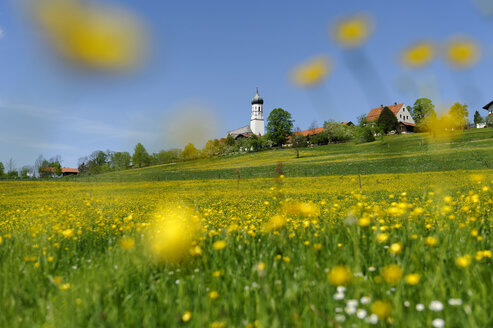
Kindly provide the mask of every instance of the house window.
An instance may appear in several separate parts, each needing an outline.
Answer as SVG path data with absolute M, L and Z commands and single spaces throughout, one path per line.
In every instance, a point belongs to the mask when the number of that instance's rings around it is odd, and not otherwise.
M 400 114 L 400 118 L 402 118 L 402 114 Z

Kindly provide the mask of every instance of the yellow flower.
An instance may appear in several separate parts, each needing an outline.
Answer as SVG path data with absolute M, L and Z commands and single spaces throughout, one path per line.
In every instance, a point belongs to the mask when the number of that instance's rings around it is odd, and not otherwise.
M 290 258 L 288 256 L 284 256 L 283 259 L 284 262 L 289 263 L 290 262 Z
M 216 250 L 221 250 L 225 248 L 227 244 L 226 241 L 222 240 L 220 240 L 213 243 L 213 248 Z
M 62 230 L 62 235 L 66 238 L 70 238 L 74 236 L 74 230 L 72 229 L 67 229 L 63 231 Z
M 370 225 L 371 221 L 371 219 L 369 217 L 365 216 L 363 217 L 362 217 L 358 220 L 358 224 L 362 227 L 366 227 Z
M 217 299 L 219 296 L 218 292 L 216 291 L 213 291 L 209 292 L 209 298 L 213 300 Z
M 185 312 L 182 316 L 182 321 L 184 322 L 188 322 L 191 318 L 192 315 L 190 311 L 185 311 Z
M 464 268 L 470 265 L 471 261 L 471 257 L 470 255 L 467 255 L 463 256 L 456 258 L 455 262 L 458 267 Z
M 214 271 L 212 275 L 213 277 L 217 277 L 221 276 L 221 272 L 219 271 Z
M 378 316 L 378 318 L 382 320 L 390 316 L 392 310 L 392 306 L 389 302 L 385 301 L 375 301 L 371 306 L 371 312 Z
M 403 247 L 402 243 L 398 242 L 399 243 L 393 243 L 389 248 L 389 252 L 392 254 L 398 254 L 402 252 Z
M 438 238 L 437 238 L 433 236 L 429 236 L 425 238 L 424 243 L 428 246 L 432 247 L 437 245 L 438 243 Z
M 71 288 L 71 285 L 68 283 L 67 283 L 60 285 L 59 289 L 64 291 L 67 290 Z
M 300 65 L 295 68 L 291 73 L 291 81 L 299 87 L 309 87 L 317 85 L 323 82 L 323 81 L 331 71 L 331 64 L 328 58 L 320 56 L 312 59 L 307 62 Z
M 125 237 L 121 239 L 120 242 L 121 247 L 125 250 L 129 250 L 134 247 L 135 243 L 135 239 L 130 237 Z
M 397 284 L 401 279 L 403 275 L 403 270 L 400 266 L 395 264 L 391 264 L 386 266 L 382 268 L 381 274 L 384 280 L 388 283 L 393 284 Z
M 421 68 L 427 65 L 432 61 L 435 54 L 435 48 L 432 42 L 419 42 L 406 49 L 402 53 L 401 57 L 401 61 L 405 67 L 406 66 L 413 68 Z
M 266 266 L 264 262 L 259 262 L 256 266 L 256 270 L 259 272 L 261 272 L 265 270 Z
M 389 237 L 389 235 L 385 233 L 381 233 L 376 236 L 376 238 L 377 242 L 382 243 L 387 241 Z
M 158 261 L 166 263 L 171 262 L 178 262 L 184 259 L 189 253 L 200 234 L 200 222 L 198 217 L 191 211 L 180 207 L 176 207 L 159 211 L 155 216 L 155 220 L 151 226 L 151 234 L 150 239 L 152 251 Z
M 286 219 L 284 216 L 277 214 L 270 218 L 268 222 L 264 224 L 263 229 L 264 232 L 270 232 L 274 230 L 277 230 L 283 227 L 286 223 Z
M 65 58 L 78 65 L 94 69 L 117 70 L 132 68 L 139 62 L 145 48 L 145 34 L 141 23 L 130 13 L 118 8 L 87 3 L 83 1 L 45 0 L 38 3 L 34 9 L 36 15 L 42 27 L 47 33 L 55 49 Z
M 405 276 L 405 280 L 407 284 L 411 285 L 415 285 L 419 283 L 420 279 L 420 275 L 416 273 L 412 273 Z
M 332 285 L 339 286 L 346 285 L 350 282 L 352 274 L 350 270 L 347 266 L 344 265 L 340 265 L 333 268 L 329 271 L 328 276 L 329 281 Z
M 282 208 L 283 212 L 288 216 L 301 216 L 310 218 L 314 218 L 320 216 L 320 210 L 318 206 L 312 203 L 308 202 L 300 202 L 292 201 L 284 204 Z M 309 221 L 304 221 L 308 222 L 309 225 Z
M 446 53 L 446 57 L 450 65 L 457 68 L 469 68 L 473 66 L 478 62 L 480 55 L 480 49 L 478 44 L 474 41 L 470 39 L 466 38 L 456 38 L 448 43 Z
M 322 247 L 322 244 L 321 243 L 317 243 L 313 245 L 313 248 L 316 250 L 320 251 Z
M 359 14 L 348 18 L 343 19 L 336 23 L 335 27 L 332 31 L 333 38 L 341 45 L 346 48 L 355 48 L 361 46 L 367 39 L 370 35 L 372 31 L 372 21 L 370 17 L 363 14 Z

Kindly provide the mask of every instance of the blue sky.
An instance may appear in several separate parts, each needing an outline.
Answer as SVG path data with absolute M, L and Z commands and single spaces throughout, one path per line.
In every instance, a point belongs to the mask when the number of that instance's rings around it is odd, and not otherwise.
M 142 142 L 149 152 L 183 146 L 187 140 L 174 140 L 170 133 L 175 117 L 192 108 L 200 107 L 208 118 L 203 122 L 214 121 L 216 125 L 207 138 L 220 138 L 229 130 L 249 124 L 251 100 L 257 85 L 264 100 L 265 118 L 273 108 L 282 107 L 293 115 L 295 125 L 305 130 L 314 120 L 321 124 L 326 120 L 349 121 L 377 106 L 397 102 L 411 104 L 420 96 L 430 96 L 437 105 L 459 101 L 468 103 L 471 119 L 475 109 L 487 114 L 481 107 L 493 98 L 490 81 L 493 74 L 492 20 L 482 14 L 471 0 L 357 1 L 268 1 L 178 1 L 167 4 L 157 1 L 113 1 L 131 10 L 146 23 L 153 49 L 141 70 L 129 74 L 108 75 L 77 71 L 57 58 L 39 36 L 35 26 L 16 1 L 0 1 L 0 28 L 3 32 L 0 41 L 0 160 L 4 163 L 13 158 L 18 166 L 33 164 L 39 154 L 49 157 L 61 155 L 64 167 L 76 167 L 78 158 L 97 150 L 133 151 L 136 142 Z M 427 69 L 411 71 L 402 67 L 397 59 L 400 51 L 416 41 L 426 39 L 442 44 L 456 35 L 469 36 L 482 46 L 482 60 L 472 69 L 465 71 L 451 70 L 442 59 L 437 59 Z M 375 30 L 362 49 L 376 73 L 367 84 L 355 79 L 354 71 L 345 64 L 343 50 L 329 38 L 329 28 L 337 19 L 360 12 L 367 13 L 374 17 Z M 299 89 L 289 81 L 289 72 L 296 66 L 318 55 L 329 55 L 333 64 L 333 71 L 325 83 L 314 89 Z M 375 88 L 379 89 L 369 100 L 362 88 Z

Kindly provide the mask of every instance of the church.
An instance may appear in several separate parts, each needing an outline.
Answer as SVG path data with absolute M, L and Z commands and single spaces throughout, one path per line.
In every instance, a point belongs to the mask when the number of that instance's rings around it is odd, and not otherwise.
M 246 126 L 232 130 L 227 132 L 226 137 L 229 135 L 233 136 L 235 139 L 243 137 L 247 138 L 254 134 L 260 136 L 264 136 L 264 128 L 263 105 L 263 100 L 260 96 L 257 87 L 256 95 L 252 98 L 251 103 L 252 107 L 250 124 Z

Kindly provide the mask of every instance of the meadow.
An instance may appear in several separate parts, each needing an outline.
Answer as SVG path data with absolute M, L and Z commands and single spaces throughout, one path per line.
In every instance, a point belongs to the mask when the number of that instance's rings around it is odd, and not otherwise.
M 313 177 L 289 177 L 282 166 L 271 172 L 272 178 L 121 182 L 45 181 L 0 182 L 0 307 L 0 327 L 105 327 L 142 326 L 187 327 L 344 327 L 348 326 L 443 327 L 487 327 L 493 324 L 491 291 L 493 287 L 492 239 L 493 171 L 489 169 L 361 175 L 361 189 L 358 176 L 349 174 Z

